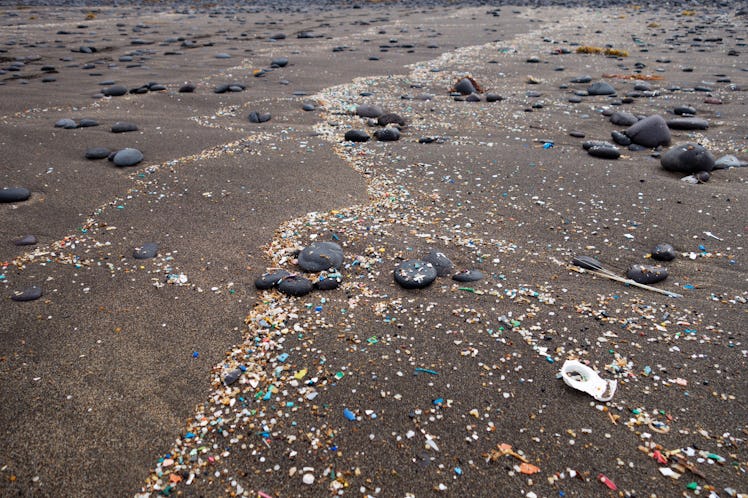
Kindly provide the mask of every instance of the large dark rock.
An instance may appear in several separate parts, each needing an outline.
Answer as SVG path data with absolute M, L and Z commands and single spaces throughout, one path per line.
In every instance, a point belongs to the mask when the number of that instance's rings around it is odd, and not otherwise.
M 589 86 L 587 90 L 588 95 L 593 96 L 600 96 L 615 95 L 616 91 L 609 83 L 605 82 L 596 82 Z
M 661 158 L 661 164 L 664 169 L 670 171 L 691 174 L 703 171 L 709 172 L 714 170 L 715 160 L 712 154 L 705 148 L 699 144 L 691 143 L 677 144 L 664 153 Z
M 309 245 L 300 252 L 298 259 L 298 264 L 304 271 L 311 272 L 317 272 L 333 268 L 337 269 L 342 265 L 343 259 L 343 252 L 341 247 L 337 244 L 333 242 L 317 242 Z
M 143 154 L 139 150 L 132 148 L 126 148 L 120 150 L 116 152 L 113 158 L 113 161 L 116 166 L 121 167 L 133 166 L 141 162 L 144 158 Z
M 671 134 L 667 124 L 663 117 L 659 115 L 653 115 L 645 118 L 634 124 L 625 131 L 625 134 L 631 139 L 633 143 L 650 148 L 654 148 L 663 145 L 668 145 L 671 140 Z
M 413 289 L 424 288 L 430 285 L 437 277 L 437 271 L 431 264 L 421 260 L 407 260 L 398 264 L 394 272 L 394 281 L 404 288 L 409 289 Z
M 359 104 L 356 109 L 356 113 L 359 117 L 372 118 L 377 118 L 381 115 L 384 114 L 384 110 L 380 106 L 368 104 Z

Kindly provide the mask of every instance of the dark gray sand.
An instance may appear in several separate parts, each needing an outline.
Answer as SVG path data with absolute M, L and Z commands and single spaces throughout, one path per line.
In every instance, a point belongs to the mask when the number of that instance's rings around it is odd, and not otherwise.
M 652 7 L 607 3 L 605 8 L 382 3 L 280 7 L 183 5 L 0 7 L 0 190 L 0 218 L 0 496 L 518 496 L 734 497 L 748 494 L 748 348 L 745 342 L 747 285 L 745 264 L 748 54 L 746 2 L 678 2 Z M 607 402 L 565 384 L 559 371 L 570 358 L 580 360 L 617 387 Z M 305 274 L 295 262 L 301 249 L 325 241 L 341 246 L 344 261 L 324 271 Z M 392 273 L 402 261 L 436 260 L 444 276 L 411 290 L 396 283 Z M 301 297 L 255 288 L 255 279 L 276 268 L 292 272 L 285 289 L 308 278 L 313 290 Z M 630 271 L 641 282 L 654 282 L 652 264 L 666 268 L 667 278 L 646 288 L 618 281 Z M 596 258 L 602 271 L 590 272 L 570 264 L 577 255 Z M 111 161 L 122 148 L 140 150 L 142 162 Z M 134 131 L 111 133 L 117 122 L 134 124 Z M 450 275 L 475 276 L 473 282 L 454 281 Z M 367 118 L 356 115 L 357 105 L 368 105 Z

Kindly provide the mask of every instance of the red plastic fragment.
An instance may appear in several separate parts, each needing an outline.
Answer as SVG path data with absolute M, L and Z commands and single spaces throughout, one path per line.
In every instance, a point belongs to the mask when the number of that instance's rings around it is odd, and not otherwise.
M 601 473 L 598 475 L 598 479 L 610 489 L 613 490 L 617 490 L 617 487 L 613 481 L 608 478 L 608 477 Z

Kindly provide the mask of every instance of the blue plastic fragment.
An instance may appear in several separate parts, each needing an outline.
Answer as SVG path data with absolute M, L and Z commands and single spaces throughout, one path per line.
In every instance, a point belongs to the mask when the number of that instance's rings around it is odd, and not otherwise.
M 198 358 L 199 356 L 199 352 L 196 351 L 192 353 L 192 357 L 194 358 Z
M 288 353 L 281 353 L 277 358 L 278 361 L 282 363 L 283 363 L 288 359 L 289 355 Z
M 196 437 L 196 435 L 195 434 L 191 432 L 187 432 L 185 436 L 185 439 L 192 439 Z
M 352 411 L 347 408 L 346 408 L 343 410 L 343 414 L 346 419 L 350 421 L 355 421 L 356 419 L 356 415 Z
M 433 404 L 438 406 L 439 405 L 443 404 L 444 401 L 443 398 L 437 398 L 432 401 Z

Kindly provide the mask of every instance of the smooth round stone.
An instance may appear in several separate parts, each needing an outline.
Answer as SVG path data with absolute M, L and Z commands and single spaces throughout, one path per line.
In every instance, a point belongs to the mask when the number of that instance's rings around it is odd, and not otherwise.
M 287 277 L 291 275 L 287 270 L 280 269 L 278 270 L 271 271 L 263 274 L 254 281 L 255 287 L 259 290 L 266 290 L 275 287 L 282 279 Z
M 389 113 L 381 115 L 377 118 L 377 124 L 381 126 L 386 126 L 390 124 L 395 124 L 401 126 L 405 126 L 406 122 L 404 118 L 399 115 L 395 113 Z
M 85 158 L 91 160 L 103 159 L 108 157 L 111 152 L 109 148 L 103 147 L 92 147 L 85 150 Z
M 394 272 L 394 281 L 404 288 L 409 289 L 415 289 L 424 288 L 430 285 L 437 277 L 437 270 L 431 264 L 421 260 L 412 259 L 404 261 L 398 264 Z
M 342 265 L 343 259 L 343 252 L 341 247 L 337 244 L 333 242 L 317 242 L 309 245 L 300 252 L 298 258 L 298 263 L 299 267 L 308 272 L 317 272 L 333 268 L 337 269 Z
M 704 130 L 708 129 L 709 125 L 709 121 L 699 118 L 688 117 L 684 118 L 678 118 L 672 119 L 667 121 L 667 125 L 670 129 L 681 130 Z
M 54 123 L 54 127 L 58 128 L 69 129 L 73 129 L 78 128 L 78 124 L 72 119 L 68 118 L 63 118 Z
M 219 94 L 225 93 L 229 91 L 229 87 L 232 85 L 226 84 L 220 84 L 214 88 L 214 93 Z
M 474 93 L 469 95 L 465 98 L 465 101 L 470 102 L 481 102 L 482 100 L 480 96 Z
M 659 282 L 667 278 L 668 274 L 667 268 L 657 266 L 649 265 L 634 264 L 627 270 L 627 278 L 628 278 L 638 283 L 645 284 L 651 284 Z
M 273 58 L 271 61 L 271 67 L 280 68 L 287 66 L 288 62 L 289 62 L 288 58 L 284 57 L 276 57 L 278 58 Z
M 377 118 L 381 115 L 384 114 L 384 110 L 380 106 L 367 104 L 359 104 L 356 109 L 356 113 L 359 117 L 370 118 Z
M 341 278 L 339 276 L 335 277 L 329 276 L 322 276 L 313 283 L 314 288 L 318 290 L 333 290 L 339 287 L 341 282 Z
M 15 188 L 0 188 L 0 203 L 9 203 L 25 201 L 30 197 L 31 193 L 29 189 L 21 187 Z
M 22 246 L 33 245 L 37 244 L 38 240 L 36 236 L 29 234 L 31 235 L 26 235 L 22 237 L 17 238 L 12 241 L 14 245 L 18 246 Z
M 150 242 L 149 243 L 145 243 L 140 246 L 133 249 L 133 258 L 141 260 L 144 259 L 149 259 L 153 258 L 157 255 L 158 251 L 158 244 Z
M 243 372 L 240 368 L 236 368 L 228 371 L 223 377 L 223 381 L 224 385 L 229 386 L 236 382 L 241 376 Z
M 586 134 L 584 132 L 578 131 L 571 131 L 570 130 L 569 135 L 576 138 L 585 138 Z
M 623 146 L 627 146 L 631 145 L 632 141 L 628 136 L 621 132 L 615 130 L 611 132 L 611 137 L 616 144 Z
M 469 95 L 477 92 L 477 91 L 471 80 L 468 78 L 463 78 L 454 86 L 454 90 L 459 93 L 463 95 Z
M 126 148 L 120 150 L 116 152 L 113 158 L 113 161 L 116 166 L 122 167 L 133 166 L 141 162 L 144 158 L 143 154 L 139 150 L 132 148 Z
M 122 133 L 136 131 L 138 130 L 138 126 L 136 124 L 129 122 L 117 122 L 112 125 L 111 130 L 112 133 Z
M 617 92 L 609 83 L 605 82 L 596 82 L 589 86 L 587 90 L 588 95 L 593 96 L 600 96 L 613 95 Z
M 180 87 L 178 91 L 180 93 L 192 93 L 195 91 L 196 87 L 197 86 L 192 83 L 186 83 Z
M 613 146 L 593 146 L 587 150 L 588 154 L 594 157 L 606 159 L 618 159 L 621 154 L 619 149 Z
M 293 275 L 283 278 L 278 285 L 278 289 L 281 293 L 292 296 L 303 296 L 312 291 L 313 285 L 311 281 L 304 277 Z
M 634 115 L 630 113 L 618 111 L 613 113 L 610 117 L 610 122 L 615 125 L 620 126 L 630 126 L 638 122 L 638 118 Z
M 674 146 L 664 153 L 661 158 L 661 165 L 665 170 L 670 171 L 691 174 L 697 173 L 703 171 L 709 172 L 713 170 L 715 162 L 714 158 L 708 150 L 699 144 L 691 143 L 685 143 Z
M 588 150 L 593 147 L 610 147 L 615 148 L 615 145 L 611 143 L 606 141 L 596 140 L 589 140 L 582 143 L 582 147 L 586 150 Z
M 249 121 L 253 123 L 263 123 L 268 121 L 272 118 L 270 113 L 261 113 L 257 111 L 251 111 L 248 117 Z
M 651 254 L 652 259 L 659 261 L 671 261 L 675 259 L 677 254 L 676 254 L 675 250 L 671 244 L 663 243 L 658 244 L 652 249 Z
M 460 271 L 452 276 L 452 279 L 458 282 L 465 283 L 478 281 L 484 279 L 484 274 L 480 270 L 474 269 L 470 270 L 466 269 Z
M 15 291 L 11 297 L 12 300 L 19 302 L 32 301 L 38 299 L 42 296 L 43 292 L 41 287 L 36 286 L 32 286 L 20 291 Z
M 128 90 L 125 86 L 121 85 L 114 85 L 104 89 L 102 93 L 106 96 L 111 96 L 109 97 L 118 96 L 122 96 L 127 94 Z
M 383 141 L 397 141 L 400 137 L 400 133 L 398 129 L 394 128 L 386 128 L 381 130 L 377 130 L 374 135 L 378 140 Z
M 486 102 L 492 103 L 504 100 L 504 97 L 494 93 L 487 93 L 486 96 Z
M 162 91 L 166 90 L 166 86 L 162 84 L 154 83 L 150 83 L 148 86 L 148 90 L 153 91 Z
M 78 125 L 80 128 L 84 128 L 91 127 L 99 126 L 99 124 L 96 120 L 88 118 L 84 118 L 79 121 Z
M 696 109 L 690 106 L 679 106 L 674 108 L 674 113 L 677 115 L 694 115 L 697 113 Z
M 570 81 L 571 83 L 582 84 L 590 83 L 592 81 L 592 77 L 588 75 L 584 75 L 571 79 Z
M 671 140 L 671 134 L 667 124 L 663 117 L 659 115 L 651 115 L 639 121 L 627 129 L 624 133 L 635 143 L 650 148 L 654 148 L 663 145 L 668 145 Z
M 357 142 L 367 142 L 370 138 L 367 132 L 363 130 L 349 130 L 345 133 L 344 140 L 348 141 Z
M 317 109 L 316 108 L 315 104 L 311 103 L 304 103 L 302 106 L 302 110 L 309 112 L 311 111 L 315 111 Z
M 215 55 L 215 58 L 220 59 L 230 59 L 231 57 L 231 55 L 227 53 L 219 53 Z
M 744 167 L 748 166 L 748 162 L 740 160 L 740 159 L 733 155 L 724 155 L 719 158 L 715 161 L 715 165 L 713 169 L 724 169 L 740 167 Z
M 453 264 L 449 258 L 442 252 L 432 249 L 423 259 L 426 263 L 430 263 L 437 271 L 437 276 L 443 277 L 449 275 L 453 269 Z

